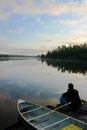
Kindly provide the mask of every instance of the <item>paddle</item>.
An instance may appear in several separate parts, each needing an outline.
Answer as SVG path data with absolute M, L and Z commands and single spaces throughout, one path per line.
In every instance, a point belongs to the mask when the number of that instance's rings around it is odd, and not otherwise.
M 36 117 L 29 120 L 30 121 L 36 121 L 34 120 L 44 116 L 54 112 L 55 111 L 60 109 L 64 107 L 69 105 L 70 104 L 72 103 L 70 102 L 68 103 L 67 103 L 58 107 L 56 107 L 56 108 L 45 113 Z
M 55 111 L 60 109 L 71 104 L 71 102 L 69 102 L 65 104 L 55 108 L 56 109 L 51 110 L 54 111 Z

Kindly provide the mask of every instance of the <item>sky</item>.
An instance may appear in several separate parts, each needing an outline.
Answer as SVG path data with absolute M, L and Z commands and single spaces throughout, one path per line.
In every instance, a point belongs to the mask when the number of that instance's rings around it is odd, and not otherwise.
M 71 45 L 78 44 L 83 44 L 87 42 L 87 0 L 0 0 L 0 54 L 4 53 L 5 54 L 12 54 L 33 55 L 38 55 L 43 53 L 46 54 L 48 50 L 52 50 L 58 47 L 58 46 L 65 45 L 67 46 L 71 44 Z

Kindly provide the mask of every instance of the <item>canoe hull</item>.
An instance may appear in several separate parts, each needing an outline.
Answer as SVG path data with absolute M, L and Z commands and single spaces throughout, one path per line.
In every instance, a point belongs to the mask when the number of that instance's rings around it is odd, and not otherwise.
M 23 100 L 18 100 L 17 108 L 18 110 L 19 118 L 24 126 L 25 126 L 27 130 L 52 130 L 50 129 L 55 130 L 64 130 L 66 129 L 71 130 L 70 128 L 72 127 L 79 130 L 87 130 L 87 124 L 76 119 L 70 117 L 59 112 L 57 112 L 55 111 L 42 106 L 37 105 L 30 102 L 27 102 Z
M 39 130 L 37 129 L 36 128 L 32 126 L 23 119 L 19 113 L 18 118 L 18 119 L 26 129 L 27 130 Z

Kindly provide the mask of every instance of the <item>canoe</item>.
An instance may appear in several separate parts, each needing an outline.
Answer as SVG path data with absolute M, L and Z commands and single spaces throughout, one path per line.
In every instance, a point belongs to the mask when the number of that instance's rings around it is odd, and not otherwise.
M 35 104 L 34 103 L 25 101 L 26 100 L 19 99 L 17 104 L 17 108 L 19 116 L 19 117 L 24 125 L 25 125 L 26 129 L 35 130 L 87 130 L 87 123 L 85 123 L 81 121 L 74 118 L 68 116 L 59 112 L 52 110 L 46 107 Z

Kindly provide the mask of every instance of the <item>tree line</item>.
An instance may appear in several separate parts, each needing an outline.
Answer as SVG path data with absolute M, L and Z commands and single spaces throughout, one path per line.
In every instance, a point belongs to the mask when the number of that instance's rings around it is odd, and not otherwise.
M 82 44 L 78 45 L 70 45 L 67 47 L 64 45 L 56 47 L 58 48 L 51 51 L 48 51 L 46 55 L 42 54 L 41 57 L 43 59 L 47 58 L 45 59 L 49 58 L 47 59 L 67 59 L 72 60 L 70 59 L 74 59 L 78 60 L 76 59 L 81 60 L 87 60 L 87 44 Z
M 0 57 L 4 58 L 2 57 L 8 57 L 8 55 L 6 54 L 0 54 Z

